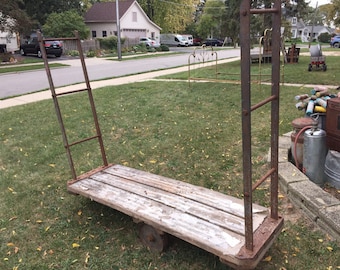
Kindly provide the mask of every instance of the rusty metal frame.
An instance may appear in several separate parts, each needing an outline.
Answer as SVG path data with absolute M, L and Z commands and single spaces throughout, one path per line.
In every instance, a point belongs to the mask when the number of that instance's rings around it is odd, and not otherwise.
M 272 73 L 271 96 L 265 99 L 261 102 L 255 105 L 251 106 L 251 83 L 250 60 L 250 49 L 251 44 L 250 33 L 250 22 L 252 14 L 272 14 L 272 40 L 280 40 L 281 32 L 281 0 L 275 0 L 272 8 L 254 9 L 251 8 L 251 1 L 247 0 L 243 0 L 240 9 L 240 25 L 242 26 L 240 31 L 241 47 L 241 84 L 242 106 L 242 137 L 243 159 L 243 173 L 244 195 L 245 229 L 245 249 L 253 251 L 254 247 L 254 243 L 252 209 L 252 198 L 253 190 L 257 188 L 260 184 L 270 177 L 271 179 L 270 191 L 271 195 L 271 206 L 270 219 L 279 220 L 278 209 L 278 155 L 279 109 L 280 66 L 280 42 L 273 42 L 272 47 Z M 251 125 L 251 112 L 268 103 L 269 101 L 271 105 L 271 168 L 258 182 L 253 185 L 252 180 L 252 164 L 251 160 L 252 156 Z
M 74 180 L 77 179 L 77 175 L 73 160 L 71 151 L 71 147 L 86 141 L 97 139 L 100 147 L 101 155 L 103 163 L 103 166 L 107 166 L 108 164 L 99 123 L 94 101 L 87 70 L 85 65 L 84 54 L 82 49 L 81 42 L 79 37 L 79 33 L 75 30 L 75 37 L 67 38 L 43 38 L 42 34 L 38 30 L 37 34 L 41 52 L 51 92 L 59 124 L 61 129 L 63 141 L 71 171 L 72 177 Z M 82 89 L 59 93 L 56 92 L 52 77 L 44 44 L 45 41 L 54 41 L 56 40 L 61 41 L 68 40 L 72 40 L 76 41 L 82 67 L 84 78 L 86 84 L 86 88 Z M 89 102 L 91 107 L 96 133 L 95 135 L 75 142 L 69 143 L 63 119 L 58 100 L 58 96 L 76 93 L 86 91 L 88 95 Z

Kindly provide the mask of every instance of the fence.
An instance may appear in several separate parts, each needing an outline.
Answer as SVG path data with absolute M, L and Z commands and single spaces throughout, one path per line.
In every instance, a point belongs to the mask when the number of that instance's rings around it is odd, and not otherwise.
M 84 40 L 82 41 L 81 42 L 82 48 L 84 53 L 88 53 L 87 52 L 92 50 L 95 51 L 100 49 L 100 45 L 98 40 Z M 67 40 L 63 41 L 63 49 L 65 54 L 66 54 L 71 51 L 76 50 L 77 50 L 77 45 L 75 40 Z

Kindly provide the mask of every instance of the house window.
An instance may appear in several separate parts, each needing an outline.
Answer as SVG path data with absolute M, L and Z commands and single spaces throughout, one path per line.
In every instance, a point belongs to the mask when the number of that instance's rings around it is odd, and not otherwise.
M 92 31 L 92 38 L 96 38 L 97 36 L 96 31 Z
M 132 12 L 132 20 L 133 22 L 137 22 L 137 12 Z
M 102 31 L 102 37 L 107 37 L 107 31 L 103 30 L 105 31 Z
M 151 32 L 151 39 L 155 39 L 155 32 Z
M 292 38 L 296 38 L 297 37 L 296 34 L 297 33 L 296 29 L 292 29 Z
M 292 19 L 292 25 L 296 25 L 297 23 L 297 19 L 298 18 L 294 17 Z

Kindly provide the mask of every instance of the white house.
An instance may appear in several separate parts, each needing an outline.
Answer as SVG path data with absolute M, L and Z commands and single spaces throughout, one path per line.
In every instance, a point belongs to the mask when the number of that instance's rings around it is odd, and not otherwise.
M 15 33 L 7 32 L 1 32 L 0 30 L 0 45 L 5 45 L 8 52 L 14 52 L 19 50 L 20 42 L 19 37 L 20 36 Z
M 150 20 L 146 14 L 137 2 L 136 0 L 121 0 L 118 2 L 119 6 L 120 28 L 121 32 L 120 34 L 122 38 L 138 40 L 141 37 L 148 37 L 160 41 L 160 27 Z M 90 38 L 97 38 L 113 36 L 117 36 L 117 25 L 116 2 L 102 2 L 100 3 L 94 3 L 92 7 L 87 12 L 84 17 L 85 23 L 90 29 Z
M 19 34 L 9 31 L 7 26 L 10 25 L 14 25 L 14 22 L 16 22 L 12 19 L 8 19 L 7 18 L 6 23 L 3 28 L 5 29 L 2 31 L 0 31 L 0 46 L 5 47 L 6 47 L 7 51 L 10 52 L 14 52 L 18 50 L 19 50 L 20 43 L 20 39 Z M 2 16 L 1 12 L 0 11 L 0 16 Z
M 302 42 L 308 42 L 310 38 L 311 37 L 317 40 L 320 34 L 325 33 L 326 33 L 330 34 L 334 32 L 334 29 L 321 25 L 314 25 L 316 26 L 309 25 L 305 25 L 305 24 L 302 19 L 298 20 L 296 17 L 292 17 L 291 20 L 291 29 L 292 37 L 293 39 L 300 38 Z

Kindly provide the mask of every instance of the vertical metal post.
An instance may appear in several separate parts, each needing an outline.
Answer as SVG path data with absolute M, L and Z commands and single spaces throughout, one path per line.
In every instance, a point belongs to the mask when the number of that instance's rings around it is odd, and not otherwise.
M 252 175 L 251 152 L 251 106 L 250 102 L 251 98 L 250 94 L 251 90 L 250 61 L 250 43 L 251 45 L 250 36 L 250 1 L 246 0 L 243 0 L 240 8 L 240 23 L 242 27 L 240 29 L 241 55 L 241 83 L 242 117 L 242 140 L 243 162 L 243 181 L 244 203 L 245 227 L 245 245 L 248 250 L 253 250 L 253 230 L 252 207 Z
M 95 126 L 96 130 L 96 133 L 98 137 L 98 141 L 100 146 L 101 154 L 104 167 L 108 165 L 108 163 L 103 142 L 102 136 L 100 128 L 97 114 L 94 102 L 94 100 L 91 87 L 85 62 L 84 57 L 84 56 L 78 31 L 75 31 L 75 35 L 77 40 L 77 45 L 79 53 L 83 71 L 84 76 L 87 89 L 88 96 L 91 107 L 91 109 Z
M 275 0 L 273 9 L 277 11 L 273 13 L 272 20 L 272 40 L 275 40 L 272 44 L 272 96 L 277 97 L 271 103 L 271 168 L 275 168 L 275 170 L 271 176 L 271 217 L 274 219 L 278 219 L 278 155 L 279 121 L 279 115 L 280 77 L 280 50 L 281 42 L 275 42 L 281 40 L 281 0 Z
M 66 151 L 67 156 L 71 171 L 72 177 L 74 179 L 76 179 L 76 174 L 72 157 L 69 145 L 63 120 L 55 89 L 52 77 L 47 58 L 47 55 L 44 47 L 44 43 L 43 38 L 40 32 L 38 31 L 37 30 L 37 35 L 43 60 L 49 83 L 56 112 L 58 121 L 62 132 L 62 135 L 64 147 Z

